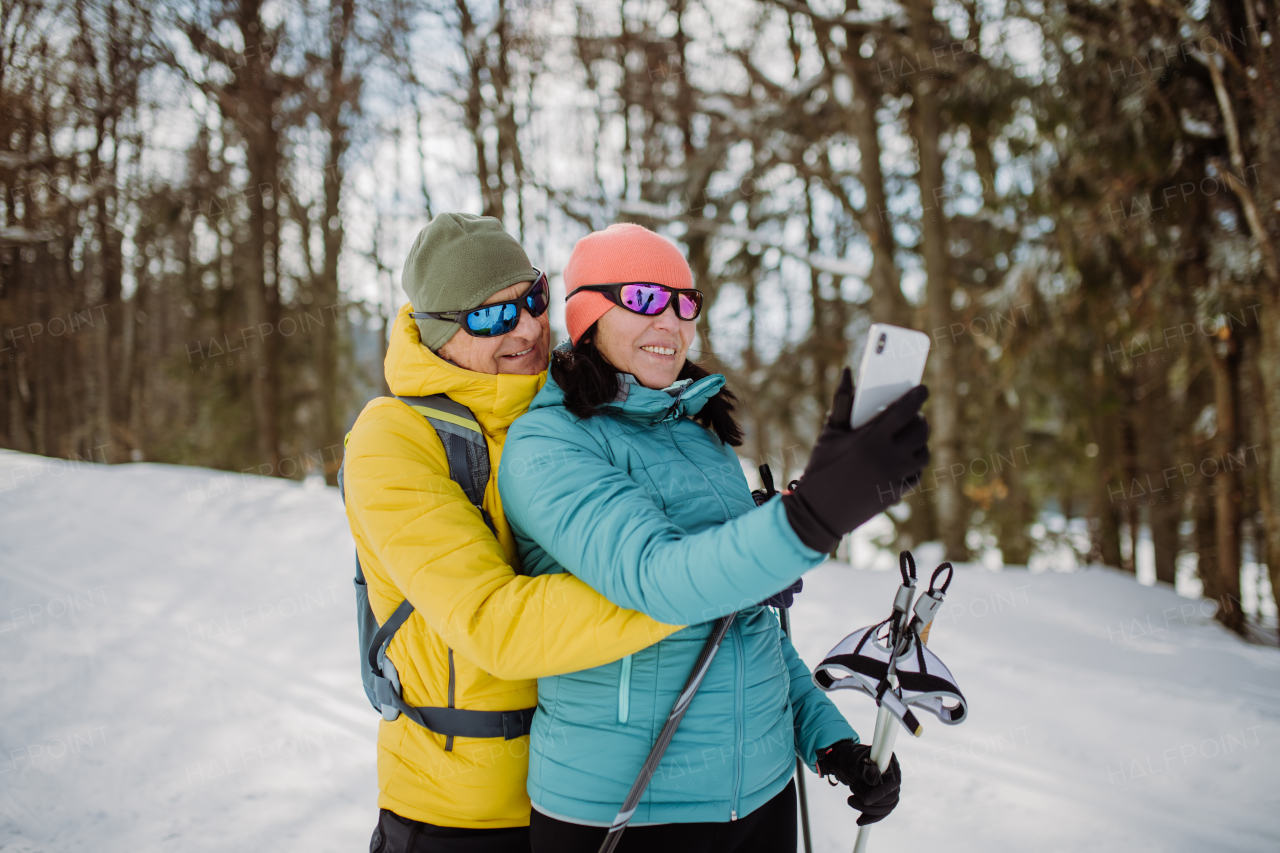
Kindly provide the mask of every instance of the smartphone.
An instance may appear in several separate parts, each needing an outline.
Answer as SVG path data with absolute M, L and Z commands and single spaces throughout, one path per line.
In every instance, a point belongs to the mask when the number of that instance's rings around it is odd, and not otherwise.
M 929 336 L 922 332 L 879 323 L 871 325 L 856 379 L 855 396 L 852 409 L 851 426 L 856 429 L 869 421 L 908 391 L 921 383 L 931 341 Z

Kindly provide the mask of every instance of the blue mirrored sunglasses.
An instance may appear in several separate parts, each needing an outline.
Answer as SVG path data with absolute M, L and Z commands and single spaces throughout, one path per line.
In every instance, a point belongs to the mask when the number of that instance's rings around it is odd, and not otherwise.
M 521 308 L 535 318 L 540 317 L 549 307 L 549 288 L 546 275 L 535 268 L 537 276 L 530 288 L 523 295 L 512 300 L 482 306 L 471 311 L 431 312 L 412 312 L 408 316 L 418 319 L 433 319 L 457 323 L 470 335 L 476 337 L 492 337 L 506 334 L 518 327 Z

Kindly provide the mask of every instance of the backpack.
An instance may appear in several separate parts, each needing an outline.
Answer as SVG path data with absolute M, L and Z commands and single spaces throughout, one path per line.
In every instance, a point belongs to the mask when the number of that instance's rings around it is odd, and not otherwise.
M 449 649 L 448 707 L 411 706 L 403 699 L 399 677 L 393 662 L 386 657 L 386 648 L 398 629 L 407 621 L 415 608 L 406 598 L 380 627 L 369 603 L 368 590 L 357 553 L 354 579 L 362 681 L 370 703 L 389 723 L 403 714 L 418 725 L 446 737 L 446 751 L 452 751 L 454 737 L 514 739 L 529 733 L 535 707 L 504 712 L 459 709 L 454 706 L 455 671 L 453 649 Z M 477 421 L 469 409 L 441 394 L 422 397 L 395 397 L 422 415 L 435 430 L 442 443 L 448 460 L 450 477 L 462 488 L 468 499 L 481 513 L 487 525 L 493 530 L 493 520 L 482 504 L 490 472 L 487 444 Z M 337 474 L 338 486 L 345 505 L 344 461 Z

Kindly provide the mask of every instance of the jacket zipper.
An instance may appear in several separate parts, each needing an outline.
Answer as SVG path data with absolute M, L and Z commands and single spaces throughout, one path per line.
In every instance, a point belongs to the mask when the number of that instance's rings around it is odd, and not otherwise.
M 737 820 L 737 813 L 741 784 L 744 725 L 742 714 L 744 705 L 745 651 L 738 620 L 735 619 L 731 627 L 734 639 L 735 663 L 735 742 L 734 765 L 734 787 L 731 811 L 731 820 Z
M 744 650 L 738 623 L 736 619 L 731 626 L 735 651 L 735 735 L 734 778 L 730 819 L 736 821 L 742 770 L 741 763 L 743 724 L 741 717 L 743 703 L 744 659 Z M 728 522 L 731 517 L 726 502 L 706 473 L 687 456 L 677 442 L 670 423 L 664 421 L 671 442 L 677 451 L 702 476 L 721 507 L 723 521 Z
M 629 714 L 629 697 L 632 667 L 632 655 L 628 655 L 621 660 L 621 672 L 619 680 L 618 711 L 617 719 L 619 724 L 624 724 L 628 722 Z

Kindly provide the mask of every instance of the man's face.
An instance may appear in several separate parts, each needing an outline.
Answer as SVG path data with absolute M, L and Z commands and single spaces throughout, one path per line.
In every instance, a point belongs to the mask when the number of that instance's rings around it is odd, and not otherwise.
M 535 319 L 522 306 L 518 326 L 508 334 L 491 337 L 474 337 L 461 328 L 438 352 L 441 357 L 464 369 L 487 374 L 517 374 L 532 375 L 546 369 L 549 359 L 550 337 L 549 314 L 545 312 Z M 520 298 L 531 286 L 532 280 L 518 283 L 496 293 L 482 304 L 489 305 Z

